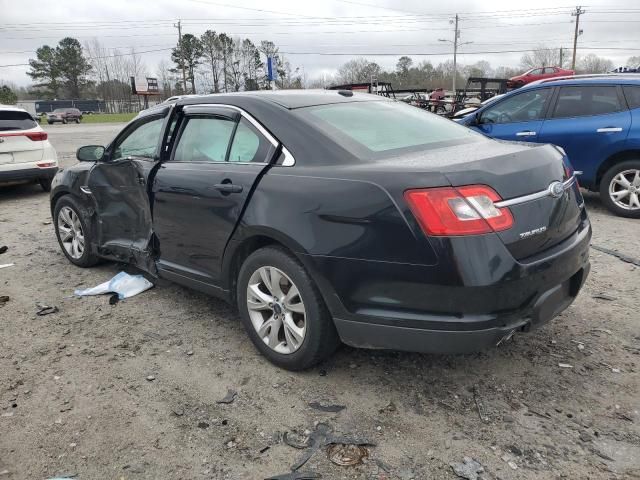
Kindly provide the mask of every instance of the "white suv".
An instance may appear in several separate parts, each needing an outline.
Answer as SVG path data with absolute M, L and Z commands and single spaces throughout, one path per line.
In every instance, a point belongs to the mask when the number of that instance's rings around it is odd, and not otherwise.
M 48 140 L 48 135 L 27 111 L 16 107 L 0 105 L 0 184 L 7 184 L 22 183 L 26 181 L 34 181 L 39 183 L 45 191 L 49 191 L 51 187 L 51 181 L 58 169 L 57 153 Z

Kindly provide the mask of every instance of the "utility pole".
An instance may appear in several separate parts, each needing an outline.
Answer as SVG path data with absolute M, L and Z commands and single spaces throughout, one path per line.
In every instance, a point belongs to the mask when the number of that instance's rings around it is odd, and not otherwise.
M 180 57 L 181 62 L 180 63 L 182 72 L 183 82 L 183 90 L 186 95 L 187 93 L 187 84 L 184 60 L 182 53 L 182 41 L 181 24 L 181 20 L 178 20 L 177 24 L 174 24 L 174 27 L 178 29 L 179 41 L 178 46 Z
M 562 68 L 563 68 L 563 47 L 560 47 L 559 54 L 559 67 Z
M 581 32 L 579 29 L 579 23 L 580 15 L 584 14 L 585 10 L 581 6 L 577 6 L 575 11 L 571 15 L 576 17 L 575 25 L 574 38 L 573 48 L 572 65 L 572 70 L 575 70 L 576 58 L 577 47 L 577 43 L 578 37 Z
M 453 77 L 452 87 L 454 96 L 455 98 L 456 92 L 456 88 L 457 66 L 457 55 L 458 41 L 460 34 L 458 27 L 459 18 L 457 13 L 455 16 L 455 24 L 454 43 L 453 70 L 454 70 Z

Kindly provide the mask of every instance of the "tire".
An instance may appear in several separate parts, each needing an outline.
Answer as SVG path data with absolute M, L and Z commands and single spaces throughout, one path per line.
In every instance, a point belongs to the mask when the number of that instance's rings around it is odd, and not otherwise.
M 68 123 L 66 119 L 63 119 L 62 122 L 63 124 L 67 124 Z
M 48 178 L 44 179 L 40 179 L 39 182 L 39 183 L 42 189 L 46 192 L 50 192 L 51 189 L 52 179 Z
M 277 366 L 287 370 L 296 371 L 307 369 L 329 357 L 339 345 L 339 338 L 329 312 L 316 285 L 297 259 L 283 249 L 275 247 L 266 247 L 251 254 L 242 265 L 238 277 L 236 294 L 238 307 L 244 327 L 255 346 L 267 359 Z M 269 282 L 274 274 L 281 275 L 281 285 L 276 288 L 282 294 L 276 303 L 268 304 L 274 297 L 266 293 L 266 283 L 256 284 L 264 278 L 259 273 L 267 269 Z M 299 293 L 287 301 L 285 294 L 295 287 Z M 264 329 L 266 324 L 275 322 L 277 331 L 272 342 L 273 328 Z M 261 289 L 262 298 L 248 291 L 251 282 L 253 293 L 256 288 Z M 291 320 L 295 322 L 295 329 L 285 327 L 291 324 Z M 259 324 L 263 327 L 262 335 L 258 333 Z M 294 335 L 294 331 L 299 333 L 303 331 L 302 337 Z M 273 345 L 273 349 L 263 338 L 268 339 Z M 250 298 L 253 306 L 250 312 Z
M 100 259 L 91 249 L 92 241 L 91 218 L 86 208 L 71 195 L 65 195 L 59 199 L 55 206 L 54 210 L 53 221 L 56 235 L 59 244 L 64 254 L 70 262 L 77 266 L 85 268 L 90 267 L 98 263 Z M 73 211 L 72 221 L 75 217 L 81 227 L 82 237 L 84 241 L 84 247 L 81 254 L 75 256 L 70 253 L 64 243 L 68 236 L 63 241 L 61 230 L 64 224 L 71 225 L 72 223 L 64 220 L 60 215 L 63 210 L 67 213 Z M 72 236 L 77 236 L 77 230 Z M 74 229 L 70 228 L 70 233 Z
M 80 122 L 80 119 L 76 119 L 75 122 L 77 124 L 81 123 Z
M 599 188 L 602 202 L 610 211 L 619 216 L 630 218 L 640 218 L 640 160 L 629 160 L 616 164 L 608 170 L 607 170 L 601 180 Z M 621 197 L 614 198 L 613 192 L 625 191 L 625 187 L 621 182 L 623 177 L 631 185 L 626 189 L 630 193 Z
M 50 121 L 46 122 L 50 125 L 51 125 L 55 122 Z

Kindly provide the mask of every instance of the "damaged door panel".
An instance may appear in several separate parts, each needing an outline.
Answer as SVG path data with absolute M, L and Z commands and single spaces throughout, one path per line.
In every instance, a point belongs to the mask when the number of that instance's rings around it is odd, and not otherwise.
M 143 117 L 129 125 L 123 132 L 109 147 L 104 159 L 96 164 L 89 173 L 88 185 L 95 203 L 96 217 L 98 221 L 97 230 L 97 247 L 100 254 L 120 261 L 133 263 L 144 270 L 155 274 L 155 265 L 151 244 L 153 232 L 152 223 L 151 203 L 148 186 L 159 163 L 160 142 L 168 110 L 157 116 Z

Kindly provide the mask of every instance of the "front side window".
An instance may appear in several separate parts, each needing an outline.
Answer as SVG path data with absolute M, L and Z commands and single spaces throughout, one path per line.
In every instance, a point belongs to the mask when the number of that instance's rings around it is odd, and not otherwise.
M 189 117 L 183 129 L 178 141 L 174 156 L 174 161 L 187 162 L 225 162 L 228 148 L 234 130 L 235 124 L 233 120 L 222 117 Z
M 615 86 L 586 85 L 582 86 L 573 86 L 561 87 L 556 105 L 553 112 L 552 118 L 562 118 L 599 115 L 616 112 L 622 110 L 622 106 Z
M 539 69 L 535 69 L 529 72 L 529 75 L 539 75 L 543 73 L 543 69 L 541 68 L 537 68 Z
M 552 74 L 556 73 L 556 69 L 553 67 L 547 67 L 544 69 L 544 73 L 547 74 Z
M 409 150 L 421 150 L 441 146 L 481 141 L 483 137 L 469 129 L 455 123 L 401 102 L 381 101 L 366 101 L 314 106 L 298 109 L 296 114 L 324 133 L 335 142 L 359 158 L 381 157 Z
M 501 101 L 485 110 L 480 117 L 480 123 L 487 124 L 497 124 L 521 122 L 538 120 L 543 118 L 545 107 L 550 96 L 550 89 L 538 89 L 514 95 Z
M 155 157 L 161 134 L 164 118 L 157 118 L 141 124 L 134 129 L 124 138 L 119 140 L 115 148 L 113 158 L 115 159 L 129 157 L 142 157 L 151 159 Z
M 268 161 L 274 150 L 272 144 L 262 135 L 257 130 L 251 123 L 242 117 L 238 124 L 233 140 L 228 160 L 230 162 L 240 162 L 244 163 L 253 162 L 264 162 Z

